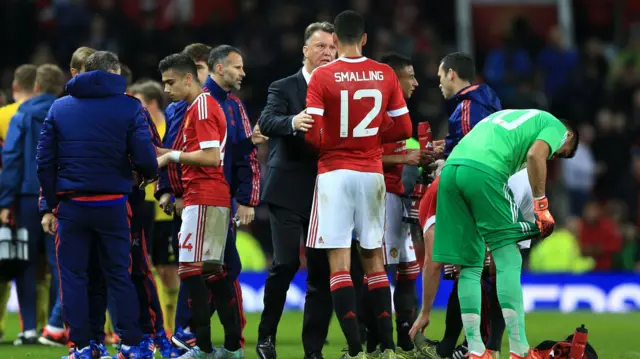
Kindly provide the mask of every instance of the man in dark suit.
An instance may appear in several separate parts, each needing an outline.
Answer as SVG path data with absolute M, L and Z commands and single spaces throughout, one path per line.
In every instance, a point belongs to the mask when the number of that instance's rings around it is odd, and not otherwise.
M 261 359 L 275 358 L 275 339 L 278 323 L 282 314 L 289 285 L 300 265 L 299 257 L 300 247 L 306 241 L 317 170 L 317 156 L 308 148 L 303 135 L 312 126 L 313 120 L 305 113 L 307 85 L 314 69 L 335 59 L 337 51 L 332 38 L 333 24 L 324 22 L 310 24 L 305 31 L 303 51 L 304 56 L 303 67 L 295 74 L 272 83 L 268 92 L 267 104 L 262 113 L 256 129 L 262 139 L 268 136 L 270 150 L 268 162 L 269 168 L 261 200 L 268 204 L 274 251 L 274 257 L 265 286 L 263 309 L 256 352 Z M 321 350 L 326 338 L 332 312 L 331 297 L 329 289 L 329 270 L 325 250 L 307 249 L 307 264 L 310 268 L 315 266 L 314 276 L 307 278 L 307 291 L 302 334 L 305 358 L 322 358 Z

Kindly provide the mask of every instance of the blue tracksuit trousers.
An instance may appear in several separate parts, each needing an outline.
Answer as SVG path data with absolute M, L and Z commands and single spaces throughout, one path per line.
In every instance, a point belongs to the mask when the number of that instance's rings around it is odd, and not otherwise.
M 109 295 L 113 297 L 117 313 L 116 320 L 121 331 L 122 344 L 133 346 L 138 346 L 143 336 L 138 323 L 139 313 L 139 306 L 130 304 L 137 301 L 136 291 L 130 279 L 131 258 L 130 253 L 130 210 L 126 201 L 89 202 L 70 200 L 62 201 L 57 210 L 58 223 L 57 256 L 60 270 L 62 310 L 64 318 L 70 328 L 70 339 L 79 348 L 86 347 L 95 334 L 95 327 L 89 311 L 97 309 L 96 303 L 90 304 L 92 285 L 100 284 L 99 273 L 103 275 Z M 97 254 L 100 271 L 91 263 L 93 249 Z

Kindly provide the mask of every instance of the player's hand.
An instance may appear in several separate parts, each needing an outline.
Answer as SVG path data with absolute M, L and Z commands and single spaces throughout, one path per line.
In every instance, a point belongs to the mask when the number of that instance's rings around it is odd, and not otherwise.
M 407 153 L 405 159 L 405 164 L 408 165 L 416 166 L 420 164 L 421 160 L 421 151 L 419 150 L 407 150 Z
M 260 129 L 259 124 L 255 124 L 251 137 L 251 140 L 254 145 L 259 145 L 265 142 L 269 139 L 269 137 L 262 135 Z
M 430 321 L 430 314 L 423 311 L 421 311 L 418 317 L 410 330 L 409 334 L 412 341 L 413 341 L 417 333 L 419 332 L 423 333 L 426 327 L 429 325 Z
M 548 209 L 548 198 L 544 197 L 538 200 L 534 200 L 534 208 L 536 223 L 540 231 L 541 238 L 546 238 L 554 231 L 555 221 Z
M 181 197 L 177 197 L 179 198 L 175 198 L 175 205 L 174 203 L 175 213 L 179 216 L 181 216 L 184 208 L 184 199 Z
M 241 226 L 242 225 L 246 225 L 250 224 L 253 220 L 255 216 L 255 212 L 253 207 L 241 205 L 242 204 L 238 204 L 237 215 L 237 217 L 239 217 Z
M 10 210 L 5 208 L 0 211 L 0 221 L 4 224 L 9 224 L 10 222 Z
M 433 154 L 435 158 L 435 159 L 439 159 L 443 157 L 445 146 L 445 140 L 437 140 L 432 142 L 434 148 L 433 150 Z
M 43 231 L 49 234 L 55 235 L 57 228 L 57 222 L 55 217 L 53 213 L 45 213 L 41 221 L 41 226 L 42 224 Z
M 168 152 L 164 154 L 157 158 L 159 168 L 162 168 L 168 165 L 171 161 L 169 156 L 170 152 Z
M 165 193 L 160 197 L 159 201 L 159 205 L 160 207 L 166 214 L 171 215 L 173 212 L 175 207 L 174 205 L 171 201 L 171 194 L 169 193 Z
M 297 131 L 301 131 L 306 132 L 311 128 L 314 121 L 311 116 L 306 113 L 306 109 L 295 116 L 294 115 L 293 121 L 293 125 L 296 130 Z

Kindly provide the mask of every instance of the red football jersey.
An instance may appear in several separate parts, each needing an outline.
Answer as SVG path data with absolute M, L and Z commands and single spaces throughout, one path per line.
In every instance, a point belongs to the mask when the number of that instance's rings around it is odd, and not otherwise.
M 384 176 L 386 191 L 398 195 L 404 195 L 404 187 L 402 181 L 402 175 L 404 164 L 396 164 L 388 167 L 384 167 Z M 406 154 L 406 140 L 392 143 L 383 144 L 383 156 L 391 155 Z
M 181 165 L 185 206 L 192 205 L 204 205 L 226 207 L 230 207 L 230 191 L 229 186 L 225 178 L 222 165 L 224 161 L 225 148 L 227 136 L 226 119 L 223 111 L 219 104 L 207 93 L 202 93 L 191 103 L 186 112 L 182 125 L 183 142 L 181 150 L 185 152 L 193 152 L 210 148 L 220 148 L 220 167 L 204 167 Z
M 395 73 L 388 65 L 379 63 L 365 57 L 355 58 L 341 58 L 318 68 L 312 74 L 307 92 L 307 113 L 313 117 L 314 123 L 306 136 L 307 141 L 319 150 L 318 174 L 339 169 L 346 169 L 364 172 L 382 173 L 381 122 L 385 113 L 396 121 L 402 116 L 408 116 L 408 112 L 401 88 Z
M 435 178 L 435 179 L 428 188 L 421 200 L 419 207 L 419 215 L 418 213 L 420 227 L 421 226 L 425 232 L 429 227 L 435 223 L 436 210 L 437 200 L 437 195 L 439 180 L 439 176 Z

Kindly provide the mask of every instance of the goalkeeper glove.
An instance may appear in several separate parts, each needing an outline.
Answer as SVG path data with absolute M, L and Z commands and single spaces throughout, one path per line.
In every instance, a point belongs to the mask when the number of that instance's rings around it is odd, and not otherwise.
M 549 236 L 553 232 L 555 224 L 555 221 L 548 209 L 548 200 L 544 195 L 542 198 L 534 200 L 534 208 L 536 223 L 540 231 L 541 238 L 543 239 Z

